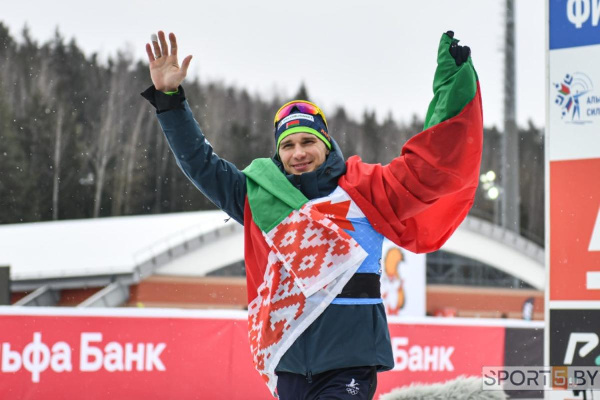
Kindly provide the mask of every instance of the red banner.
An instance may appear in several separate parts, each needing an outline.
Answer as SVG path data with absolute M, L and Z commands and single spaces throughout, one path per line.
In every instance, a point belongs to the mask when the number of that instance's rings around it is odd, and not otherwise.
M 382 394 L 390 391 L 395 388 L 416 383 L 426 383 L 443 382 L 461 375 L 474 376 L 481 376 L 482 366 L 504 366 L 504 348 L 505 328 L 497 326 L 478 326 L 395 323 L 389 323 L 390 332 L 395 361 L 395 369 L 378 375 L 378 393 Z
M 112 399 L 155 398 L 214 399 L 268 399 L 272 397 L 252 365 L 247 336 L 247 324 L 244 312 L 219 311 L 149 310 L 124 309 L 110 310 L 50 309 L 43 311 L 28 309 L 20 315 L 15 307 L 0 309 L 0 392 L 3 400 L 61 398 Z M 396 362 L 396 370 L 379 374 L 378 394 L 386 393 L 394 388 L 416 382 L 430 383 L 444 381 L 460 375 L 480 375 L 482 366 L 503 366 L 504 327 L 390 323 L 390 329 Z
M 550 162 L 550 177 L 551 181 L 550 198 L 550 272 L 549 300 L 600 300 L 600 287 L 595 282 L 600 280 L 600 249 L 596 243 L 600 237 L 600 227 L 597 223 L 600 219 L 600 187 L 597 183 L 600 178 L 600 159 L 587 159 L 583 160 L 555 161 Z

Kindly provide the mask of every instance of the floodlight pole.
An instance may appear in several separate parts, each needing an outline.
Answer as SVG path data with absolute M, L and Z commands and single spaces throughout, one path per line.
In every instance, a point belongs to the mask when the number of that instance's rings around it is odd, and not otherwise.
M 515 61 L 515 23 L 514 0 L 506 0 L 505 29 L 504 97 L 504 132 L 502 137 L 501 166 L 501 183 L 503 191 L 500 210 L 500 220 L 503 227 L 519 234 L 520 230 L 520 204 L 519 181 L 519 140 L 516 122 L 516 84 Z

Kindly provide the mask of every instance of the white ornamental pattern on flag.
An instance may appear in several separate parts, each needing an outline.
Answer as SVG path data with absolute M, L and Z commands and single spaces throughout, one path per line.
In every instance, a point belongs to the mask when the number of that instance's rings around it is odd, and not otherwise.
M 275 368 L 285 352 L 308 326 L 317 318 L 339 293 L 366 257 L 366 252 L 346 232 L 311 205 L 306 204 L 299 211 L 294 211 L 278 225 L 269 232 L 263 234 L 271 249 L 263 281 L 257 291 L 257 297 L 249 304 L 248 315 L 250 344 L 255 366 L 273 394 L 276 386 Z

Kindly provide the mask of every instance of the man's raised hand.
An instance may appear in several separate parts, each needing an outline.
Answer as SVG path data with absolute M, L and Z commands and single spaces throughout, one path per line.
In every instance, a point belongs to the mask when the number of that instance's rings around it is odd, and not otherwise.
M 174 33 L 169 33 L 170 51 L 163 31 L 159 31 L 157 36 L 152 34 L 152 44 L 146 43 L 146 51 L 148 56 L 150 73 L 152 81 L 156 89 L 163 92 L 176 91 L 179 86 L 187 74 L 187 72 L 192 56 L 188 55 L 182 62 L 180 67 L 177 57 L 177 42 Z
M 457 66 L 459 66 L 468 60 L 471 53 L 470 47 L 466 46 L 462 46 L 458 45 L 458 40 L 453 40 L 450 47 L 449 51 L 451 55 L 455 60 Z M 446 33 L 450 38 L 454 39 L 454 31 L 447 31 Z

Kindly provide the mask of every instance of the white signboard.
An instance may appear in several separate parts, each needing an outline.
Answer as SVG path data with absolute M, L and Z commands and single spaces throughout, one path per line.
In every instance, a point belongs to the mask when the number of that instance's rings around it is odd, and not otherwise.
M 416 254 L 400 248 L 386 239 L 383 244 L 383 248 L 381 262 L 382 266 L 381 283 L 381 292 L 387 315 L 400 316 L 425 316 L 426 312 L 426 267 L 425 254 Z
M 600 250 L 596 244 L 600 204 L 600 67 L 600 0 L 548 0 L 547 101 L 546 169 L 547 173 L 546 201 L 546 225 L 549 231 L 546 236 L 547 268 L 545 348 L 545 365 L 558 366 L 600 366 L 600 346 L 577 342 L 578 338 L 598 337 L 597 325 L 589 325 L 596 318 L 600 305 Z M 545 399 L 567 399 L 584 398 L 583 392 L 576 395 L 571 391 L 545 393 Z
M 600 67 L 590 60 L 600 60 L 600 45 L 550 51 L 549 58 L 550 67 L 548 131 L 549 139 L 550 161 L 593 158 L 600 157 Z

